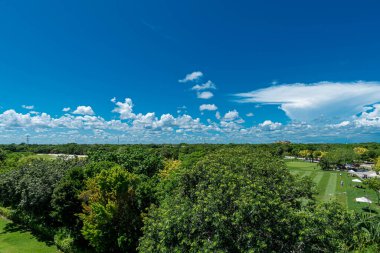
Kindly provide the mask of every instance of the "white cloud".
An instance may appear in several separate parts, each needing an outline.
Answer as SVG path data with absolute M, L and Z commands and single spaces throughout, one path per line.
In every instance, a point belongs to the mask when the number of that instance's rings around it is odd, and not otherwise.
M 200 91 L 201 90 L 212 89 L 216 89 L 216 88 L 215 84 L 211 81 L 210 80 L 205 83 L 198 85 L 198 84 L 192 87 L 192 90 Z
M 163 114 L 159 120 L 157 121 L 156 122 L 156 127 L 163 128 L 167 128 L 171 127 L 175 125 L 175 118 L 170 114 Z
M 327 142 L 338 141 L 343 142 L 380 141 L 380 103 L 364 106 L 361 112 L 346 120 L 342 120 L 335 123 L 317 124 L 294 121 L 284 125 L 282 123 L 266 120 L 260 124 L 252 126 L 244 126 L 244 121 L 236 110 L 229 111 L 222 117 L 219 112 L 215 111 L 216 123 L 211 118 L 204 122 L 200 118 L 196 118 L 186 114 L 174 116 L 168 113 L 159 116 L 154 111 L 145 114 L 133 112 L 133 102 L 128 98 L 121 102 L 117 102 L 114 98 L 115 107 L 114 112 L 121 114 L 119 119 L 107 120 L 99 116 L 64 114 L 60 116 L 52 116 L 43 112 L 36 114 L 31 111 L 24 113 L 19 113 L 11 109 L 0 113 L 0 142 L 8 143 L 25 141 L 25 133 L 31 134 L 33 142 L 44 143 L 52 142 L 57 143 L 77 142 L 82 143 L 116 143 L 117 137 L 127 143 L 174 143 L 187 142 L 191 143 L 206 142 L 226 143 L 231 142 L 271 142 L 285 139 L 294 142 Z M 213 109 L 213 104 L 205 104 L 204 108 Z M 122 119 L 129 119 L 127 122 Z
M 74 112 L 73 112 L 74 114 L 87 115 L 93 115 L 95 114 L 92 108 L 90 107 L 92 106 L 78 106 Z
M 249 117 L 253 117 L 255 115 L 251 112 L 249 113 L 247 113 L 246 116 Z
M 375 104 L 373 105 L 365 108 L 365 109 L 359 116 L 355 117 L 354 122 L 357 126 L 365 126 L 380 127 L 380 104 Z
M 308 84 L 299 83 L 282 85 L 270 87 L 249 92 L 236 94 L 239 98 L 237 102 L 248 103 L 269 104 L 280 105 L 280 109 L 284 111 L 291 120 L 306 121 L 311 121 L 317 119 L 326 119 L 332 121 L 341 121 L 358 113 L 363 111 L 366 105 L 374 104 L 380 101 L 380 82 L 369 82 L 359 81 L 354 83 L 323 82 Z
M 125 98 L 125 102 L 116 102 L 116 98 L 115 101 L 113 98 L 111 101 L 116 104 L 116 107 L 111 111 L 120 114 L 120 119 L 132 119 L 136 118 L 136 115 L 132 112 L 133 108 L 133 104 L 131 99 L 129 98 Z
M 133 126 L 138 127 L 148 128 L 152 128 L 154 121 L 156 120 L 155 113 L 148 113 L 144 115 L 142 114 L 138 114 L 133 122 Z
M 34 105 L 22 105 L 22 108 L 29 110 L 33 110 L 34 109 Z
M 201 112 L 202 111 L 207 110 L 210 111 L 214 111 L 218 109 L 216 105 L 214 104 L 202 104 L 202 106 L 201 104 L 199 108 Z
M 71 108 L 70 107 L 66 107 L 62 109 L 63 112 L 67 112 L 71 110 Z
M 203 73 L 199 71 L 196 71 L 186 75 L 184 79 L 180 79 L 179 82 L 184 83 L 191 81 L 193 81 L 197 80 L 204 75 L 203 74 Z
M 231 111 L 230 111 L 225 114 L 223 118 L 223 120 L 227 121 L 231 121 L 235 120 L 239 118 L 239 113 L 235 110 Z
M 186 113 L 187 111 L 187 107 L 185 105 L 177 107 L 177 112 L 178 114 L 182 113 Z
M 259 127 L 263 129 L 263 130 L 267 130 L 271 131 L 279 129 L 282 127 L 282 124 L 277 122 L 273 122 L 270 120 L 265 120 L 263 123 L 259 124 Z
M 204 99 L 209 99 L 213 97 L 214 96 L 212 92 L 206 91 L 202 92 L 198 92 L 197 94 L 197 98 Z
M 341 123 L 330 125 L 334 128 L 339 128 L 348 126 L 352 123 L 349 121 L 344 121 L 340 122 Z

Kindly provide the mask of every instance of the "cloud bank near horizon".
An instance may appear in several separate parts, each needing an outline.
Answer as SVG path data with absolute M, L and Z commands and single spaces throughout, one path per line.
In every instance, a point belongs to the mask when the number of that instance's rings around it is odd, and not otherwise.
M 39 113 L 30 112 L 20 113 L 13 109 L 6 110 L 0 114 L 0 130 L 2 134 L 0 138 L 0 143 L 15 143 L 25 141 L 25 135 L 31 135 L 34 143 L 65 143 L 69 142 L 88 143 L 116 143 L 117 137 L 124 143 L 178 143 L 182 142 L 195 143 L 209 142 L 214 143 L 250 143 L 271 142 L 279 140 L 290 140 L 296 142 L 328 142 L 332 137 L 336 141 L 346 141 L 348 138 L 353 141 L 379 141 L 380 117 L 380 104 L 366 107 L 364 111 L 353 118 L 336 124 L 312 124 L 293 121 L 287 124 L 273 121 L 269 119 L 252 126 L 245 125 L 246 122 L 237 110 L 230 110 L 223 115 L 217 110 L 214 120 L 210 118 L 204 123 L 201 119 L 187 114 L 180 114 L 176 116 L 166 113 L 159 116 L 154 112 L 149 112 L 145 114 L 134 112 L 132 99 L 128 98 L 118 102 L 115 98 L 110 101 L 116 105 L 112 112 L 118 115 L 118 119 L 107 120 L 100 116 L 96 115 L 90 106 L 83 107 L 79 106 L 77 108 L 88 108 L 80 114 L 74 111 L 70 113 L 66 110 L 63 115 L 54 117 L 45 112 Z M 204 104 L 202 109 L 214 111 L 218 109 L 213 104 Z
M 380 102 L 380 82 L 371 82 L 359 81 L 357 82 L 322 82 L 307 84 L 303 83 L 285 84 L 278 85 L 256 90 L 249 92 L 235 94 L 238 103 L 254 103 L 263 105 L 267 104 L 278 105 L 280 109 L 284 111 L 289 118 L 294 121 L 312 122 L 316 120 L 323 121 L 337 122 L 349 119 L 360 113 L 364 112 L 368 107 Z
M 200 104 L 197 111 L 201 116 L 191 115 L 187 112 L 187 106 L 177 107 L 177 114 L 165 113 L 160 115 L 153 111 L 145 113 L 135 112 L 132 98 L 126 98 L 119 101 L 116 97 L 109 99 L 114 108 L 109 112 L 115 116 L 110 119 L 96 113 L 90 105 L 81 105 L 71 108 L 66 106 L 61 110 L 62 115 L 51 115 L 45 112 L 31 111 L 35 107 L 31 105 L 20 107 L 27 111 L 22 113 L 10 108 L 0 112 L 0 143 L 15 143 L 25 141 L 25 136 L 29 134 L 36 143 L 65 143 L 69 142 L 88 143 L 116 143 L 117 138 L 123 143 L 178 143 L 182 142 L 195 143 L 209 142 L 214 143 L 255 143 L 272 142 L 280 140 L 289 140 L 295 142 L 315 142 L 380 141 L 380 82 L 367 82 L 361 81 L 348 83 L 326 82 L 321 82 L 309 84 L 298 83 L 277 85 L 244 93 L 235 94 L 237 103 L 255 103 L 254 108 L 263 108 L 269 104 L 278 106 L 290 118 L 289 122 L 277 121 L 268 114 L 266 119 L 256 120 L 256 112 L 240 113 L 236 108 L 222 108 L 214 102 Z M 186 75 L 180 82 L 192 86 L 189 90 L 195 92 L 199 98 L 214 101 L 211 90 L 216 90 L 216 86 L 212 81 L 202 82 L 203 72 L 196 71 Z M 203 93 L 209 96 L 202 97 L 198 95 Z

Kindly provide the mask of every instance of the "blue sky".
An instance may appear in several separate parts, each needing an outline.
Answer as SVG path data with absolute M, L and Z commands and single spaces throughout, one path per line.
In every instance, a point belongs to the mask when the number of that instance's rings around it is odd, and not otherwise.
M 0 143 L 25 142 L 25 136 L 30 135 L 33 143 L 115 143 L 118 136 L 121 143 L 206 142 L 244 142 L 254 143 L 287 140 L 298 142 L 341 142 L 380 141 L 380 30 L 379 1 L 219 1 L 16 1 L 2 0 L 0 4 Z

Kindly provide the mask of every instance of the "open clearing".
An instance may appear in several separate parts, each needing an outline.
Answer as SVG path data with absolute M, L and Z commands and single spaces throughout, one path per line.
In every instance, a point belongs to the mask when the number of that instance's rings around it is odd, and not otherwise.
M 19 226 L 7 220 L 0 216 L 0 252 L 3 253 L 54 253 L 61 252 L 54 246 L 50 246 L 43 242 L 37 240 L 30 232 L 23 229 Z
M 340 202 L 349 210 L 364 211 L 368 211 L 368 204 L 364 203 L 359 203 L 355 201 L 355 198 L 360 197 L 367 197 L 374 202 L 369 206 L 373 212 L 380 213 L 380 208 L 377 202 L 377 197 L 374 191 L 365 188 L 363 189 L 355 187 L 356 185 L 360 185 L 363 183 L 355 183 L 351 181 L 357 177 L 350 176 L 347 172 L 331 171 L 322 171 L 316 163 L 301 161 L 286 161 L 286 165 L 290 170 L 292 174 L 296 174 L 302 176 L 307 176 L 311 177 L 316 186 L 318 194 L 316 199 L 323 201 L 328 201 L 334 199 Z M 342 180 L 343 182 L 343 186 L 339 185 Z

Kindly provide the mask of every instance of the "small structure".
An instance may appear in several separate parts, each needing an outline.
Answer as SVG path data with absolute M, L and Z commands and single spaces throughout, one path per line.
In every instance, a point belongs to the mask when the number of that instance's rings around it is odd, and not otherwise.
M 362 197 L 354 199 L 356 200 L 356 202 L 366 203 L 370 203 L 369 204 L 373 202 L 369 199 L 365 197 Z
M 352 170 L 356 168 L 357 167 L 353 164 L 346 164 L 343 166 L 347 169 L 348 169 Z
M 357 177 L 366 179 L 369 178 L 378 177 L 375 171 L 357 171 L 349 170 L 348 173 L 352 176 L 357 176 Z
M 360 163 L 360 168 L 364 169 L 369 170 L 373 169 L 374 165 L 373 163 L 362 163 L 361 165 Z

